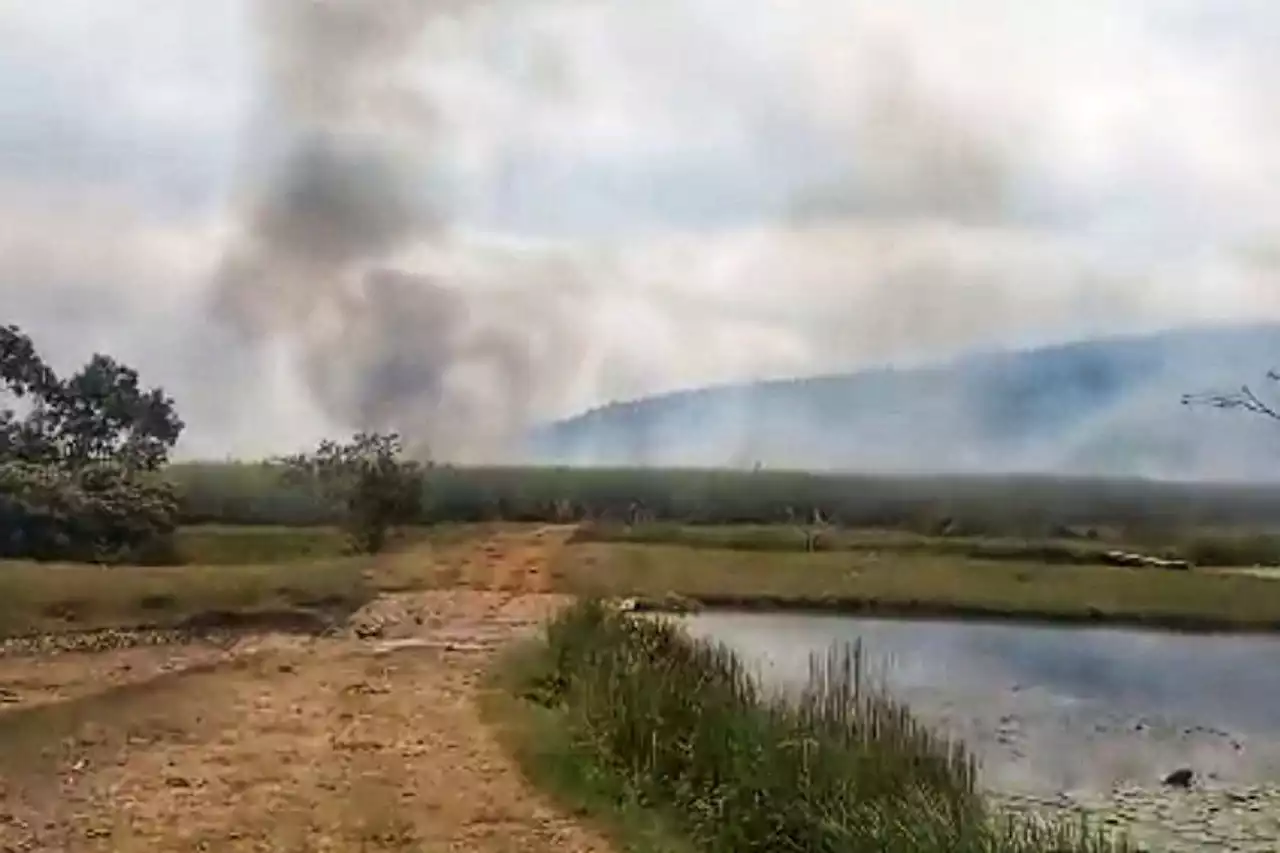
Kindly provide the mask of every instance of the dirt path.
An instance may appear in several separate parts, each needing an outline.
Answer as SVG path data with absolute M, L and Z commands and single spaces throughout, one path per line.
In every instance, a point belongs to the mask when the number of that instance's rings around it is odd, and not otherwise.
M 156 677 L 157 667 L 139 649 L 64 658 L 44 675 L 38 704 L 0 714 L 6 736 L 0 752 L 0 851 L 416 851 L 494 851 L 605 851 L 606 844 L 558 814 L 529 789 L 478 718 L 474 699 L 491 650 L 532 628 L 564 601 L 548 593 L 550 559 L 572 528 L 504 531 L 420 567 L 424 585 L 447 571 L 458 582 L 443 590 L 401 592 L 378 600 L 354 617 L 341 637 L 320 639 L 272 635 L 250 638 L 229 649 L 180 649 L 176 671 Z M 143 667 L 145 680 L 122 676 Z M 395 571 L 404 575 L 406 557 L 401 556 Z

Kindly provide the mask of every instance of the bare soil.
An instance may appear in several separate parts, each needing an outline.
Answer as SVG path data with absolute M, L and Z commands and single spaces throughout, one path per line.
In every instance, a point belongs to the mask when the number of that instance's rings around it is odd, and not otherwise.
M 401 591 L 379 597 L 327 637 L 279 632 L 206 636 L 175 645 L 172 637 L 115 644 L 99 650 L 0 650 L 0 851 L 402 851 L 605 851 L 608 845 L 561 814 L 530 789 L 479 718 L 476 703 L 492 650 L 540 624 L 565 600 L 550 593 L 552 559 L 573 531 L 568 527 L 504 529 L 443 550 L 402 553 L 383 567 Z

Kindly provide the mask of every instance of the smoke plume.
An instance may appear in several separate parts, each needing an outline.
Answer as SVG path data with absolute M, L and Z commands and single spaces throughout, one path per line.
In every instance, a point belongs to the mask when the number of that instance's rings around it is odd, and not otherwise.
M 262 64 L 262 123 L 250 141 L 248 155 L 260 188 L 246 203 L 240 235 L 215 276 L 215 312 L 248 340 L 287 339 L 297 354 L 298 373 L 331 422 L 353 429 L 396 430 L 433 453 L 453 458 L 497 453 L 527 421 L 532 369 L 539 369 L 538 324 L 554 315 L 556 298 L 516 306 L 510 293 L 478 291 L 456 277 L 395 269 L 397 256 L 427 244 L 446 245 L 450 239 L 447 220 L 423 184 L 439 146 L 437 118 L 429 99 L 411 79 L 411 63 L 428 22 L 459 12 L 456 5 L 411 0 L 282 0 L 257 6 Z

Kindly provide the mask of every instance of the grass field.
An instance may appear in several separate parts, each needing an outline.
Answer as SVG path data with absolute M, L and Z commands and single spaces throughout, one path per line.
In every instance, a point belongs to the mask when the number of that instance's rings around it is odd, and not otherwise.
M 405 531 L 390 551 L 375 558 L 348 555 L 342 534 L 330 528 L 236 527 L 214 526 L 181 529 L 177 537 L 180 551 L 190 563 L 177 566 L 99 566 L 21 562 L 0 562 L 0 637 L 119 628 L 165 628 L 248 619 L 281 620 L 312 614 L 336 619 L 359 608 L 381 591 L 405 589 L 421 580 L 415 566 L 400 565 L 410 550 L 422 546 L 441 548 L 485 534 L 489 525 L 444 525 Z
M 808 553 L 803 530 L 787 526 L 688 526 L 656 524 L 629 528 L 617 525 L 584 525 L 557 558 L 554 573 L 558 590 L 579 594 L 635 597 L 652 601 L 691 600 L 706 606 L 770 609 L 814 609 L 889 615 L 984 617 L 1075 622 L 1108 622 L 1192 629 L 1235 630 L 1280 630 L 1280 583 L 1267 573 L 1226 573 L 1203 567 L 1190 572 L 1121 569 L 1101 564 L 1099 554 L 1110 545 L 1089 541 L 929 536 L 893 530 L 829 530 Z M 181 529 L 177 541 L 186 566 L 99 568 L 10 562 L 0 570 L 0 636 L 101 628 L 178 626 L 224 614 L 283 615 L 305 611 L 337 615 L 357 609 L 380 590 L 397 590 L 421 581 L 415 571 L 398 571 L 399 556 L 420 545 L 439 548 L 481 536 L 504 523 L 452 524 L 404 531 L 391 552 L 376 559 L 346 555 L 343 536 L 333 528 L 199 526 Z
M 906 550 L 868 547 L 810 553 L 793 550 L 729 548 L 654 542 L 580 541 L 563 551 L 556 569 L 567 591 L 590 595 L 636 597 L 658 602 L 671 598 L 688 599 L 706 606 L 777 609 L 809 609 L 890 615 L 982 617 L 1072 622 L 1110 622 L 1157 627 L 1222 630 L 1280 630 L 1280 584 L 1270 578 L 1201 570 L 1185 572 L 1119 568 L 1094 564 L 1052 564 L 1027 558 L 1009 559 L 978 558 L 948 550 L 949 542 L 932 551 L 914 540 Z M 731 532 L 702 531 L 699 535 L 731 537 Z
M 176 550 L 181 565 L 222 566 L 265 564 L 309 560 L 321 560 L 349 556 L 349 545 L 346 537 L 337 527 L 327 526 L 292 527 L 275 525 L 235 526 L 225 525 L 200 525 L 180 528 L 176 536 Z M 485 529 L 484 525 L 446 524 L 403 529 L 396 532 L 390 550 L 403 550 L 420 543 L 440 545 L 474 536 Z
M 1167 543 L 1189 533 L 1211 533 L 1241 545 L 1257 534 L 1276 533 L 1280 510 L 1280 484 L 1256 486 L 1041 477 L 914 476 L 901 477 L 768 471 L 528 468 L 444 468 L 430 471 L 423 522 L 533 521 L 580 520 L 624 519 L 636 504 L 656 520 L 695 524 L 778 524 L 820 510 L 826 519 L 846 527 L 897 529 L 933 534 L 943 528 L 972 535 L 1043 538 L 1090 529 L 1140 542 Z M 334 511 L 312 494 L 283 486 L 278 473 L 258 463 L 181 463 L 166 471 L 181 493 L 185 524 L 317 526 L 335 521 Z M 1253 562 L 1280 561 L 1280 536 L 1272 536 L 1255 555 L 1238 557 Z
M 837 551 L 906 554 L 942 554 L 972 559 L 1087 565 L 1105 563 L 1104 554 L 1115 549 L 1128 550 L 1214 567 L 1272 565 L 1280 559 L 1280 535 L 1262 532 L 1198 530 L 1171 532 L 1162 537 L 1126 538 L 1117 533 L 1100 533 L 1096 538 L 1052 536 L 1030 537 L 975 535 L 930 535 L 907 530 L 855 528 L 817 528 L 788 525 L 742 525 L 694 526 L 675 523 L 657 523 L 638 526 L 598 524 L 581 529 L 575 541 L 678 545 L 682 547 L 776 552 Z

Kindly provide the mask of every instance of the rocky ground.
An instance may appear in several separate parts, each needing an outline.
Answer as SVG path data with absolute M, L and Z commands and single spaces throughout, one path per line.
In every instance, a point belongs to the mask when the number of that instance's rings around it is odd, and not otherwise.
M 507 532 L 471 546 L 462 561 L 451 555 L 449 589 L 410 591 L 379 599 L 346 624 L 319 635 L 290 631 L 206 631 L 183 635 L 118 632 L 12 644 L 0 650 L 0 850 L 27 853 L 245 851 L 475 851 L 487 853 L 607 850 L 602 841 L 553 809 L 530 790 L 479 719 L 475 702 L 491 651 L 539 624 L 562 600 L 547 593 L 549 558 L 569 534 L 562 528 Z M 433 555 L 423 554 L 421 586 L 433 586 Z

